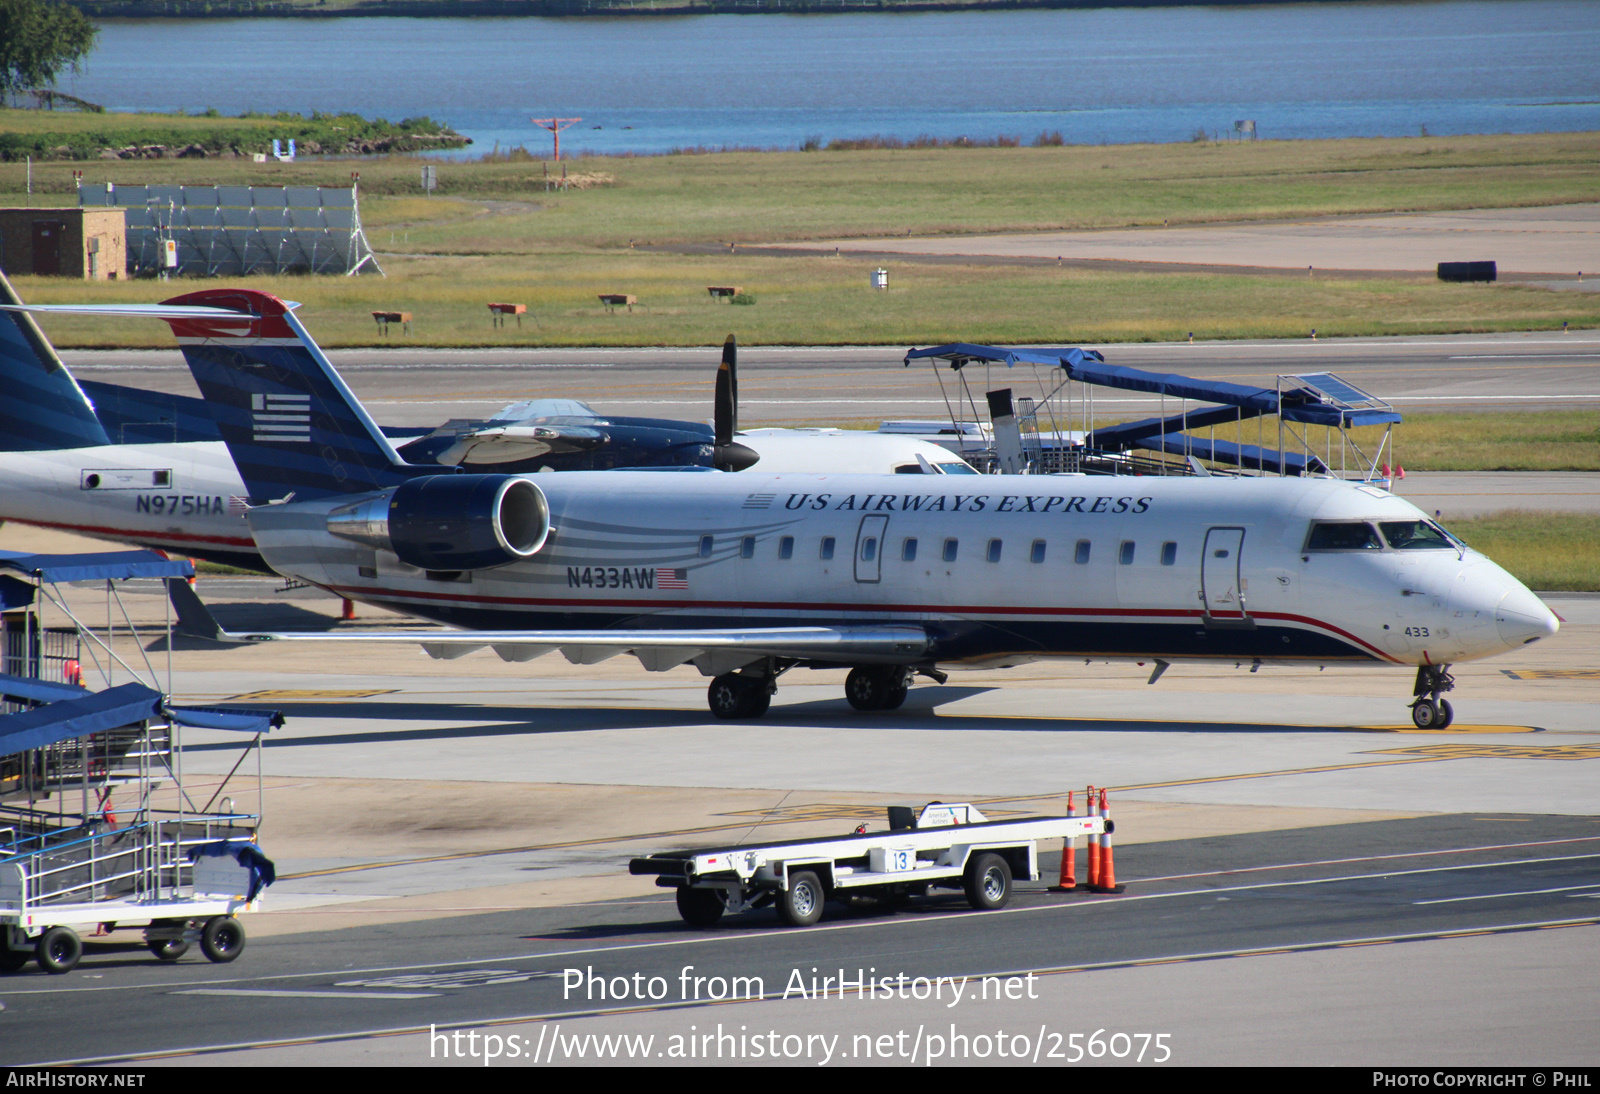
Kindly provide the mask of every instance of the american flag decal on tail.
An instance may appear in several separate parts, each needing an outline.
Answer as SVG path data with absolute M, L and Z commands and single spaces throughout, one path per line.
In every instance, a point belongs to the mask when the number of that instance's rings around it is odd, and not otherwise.
M 257 442 L 309 442 L 311 417 L 310 396 L 305 394 L 258 394 L 252 394 L 252 416 L 253 440 Z
M 656 568 L 656 585 L 657 589 L 676 590 L 685 590 L 689 588 L 686 569 Z

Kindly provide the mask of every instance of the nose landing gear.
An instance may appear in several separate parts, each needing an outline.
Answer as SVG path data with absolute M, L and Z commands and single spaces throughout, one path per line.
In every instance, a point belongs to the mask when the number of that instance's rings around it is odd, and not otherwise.
M 1441 698 L 1442 694 L 1454 688 L 1454 681 L 1446 666 L 1419 666 L 1414 689 L 1415 698 L 1411 708 L 1413 721 L 1417 728 L 1440 730 L 1447 728 L 1453 722 L 1453 708 L 1449 702 Z

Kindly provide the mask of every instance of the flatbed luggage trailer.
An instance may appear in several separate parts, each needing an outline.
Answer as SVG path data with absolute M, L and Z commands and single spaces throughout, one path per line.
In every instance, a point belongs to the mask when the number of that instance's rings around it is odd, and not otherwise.
M 236 917 L 258 906 L 246 897 L 252 887 L 250 872 L 230 855 L 206 855 L 190 861 L 196 848 L 252 843 L 254 816 L 190 814 L 181 821 L 152 820 L 74 838 L 42 839 L 34 850 L 15 853 L 0 863 L 0 971 L 15 972 L 33 958 L 44 972 L 65 973 L 77 966 L 83 951 L 82 936 L 107 926 L 142 927 L 145 946 L 162 961 L 176 961 L 196 942 L 207 959 L 221 963 L 233 961 L 245 947 L 245 932 Z
M 689 925 L 712 927 L 722 916 L 775 904 L 781 920 L 792 927 L 817 923 L 829 897 L 853 904 L 870 901 L 891 905 L 934 888 L 963 890 L 970 905 L 977 910 L 999 909 L 1010 901 L 1013 878 L 1038 879 L 1038 842 L 1050 839 L 1071 840 L 1112 831 L 1112 822 L 1099 816 L 992 821 L 968 803 L 932 803 L 915 815 L 909 807 L 889 807 L 890 831 L 756 845 L 669 852 L 631 860 L 630 874 L 656 876 L 656 885 L 676 889 L 678 911 Z

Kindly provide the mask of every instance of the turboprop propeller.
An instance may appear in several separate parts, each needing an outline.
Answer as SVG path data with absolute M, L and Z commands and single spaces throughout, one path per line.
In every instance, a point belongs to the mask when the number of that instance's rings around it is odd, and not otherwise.
M 714 423 L 715 445 L 713 455 L 713 466 L 720 470 L 734 472 L 743 470 L 755 464 L 761 458 L 755 450 L 734 440 L 737 429 L 737 345 L 735 336 L 731 333 L 724 343 L 721 362 L 717 375 L 714 402 Z

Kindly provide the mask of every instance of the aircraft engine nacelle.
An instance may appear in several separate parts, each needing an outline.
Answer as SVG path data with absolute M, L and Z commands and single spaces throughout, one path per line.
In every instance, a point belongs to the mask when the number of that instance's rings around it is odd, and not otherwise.
M 550 531 L 549 507 L 543 492 L 531 480 L 505 475 L 458 475 L 442 474 L 413 479 L 373 497 L 333 509 L 325 522 L 329 534 L 394 553 L 402 562 L 430 571 L 461 571 L 497 567 L 529 558 L 542 547 Z

